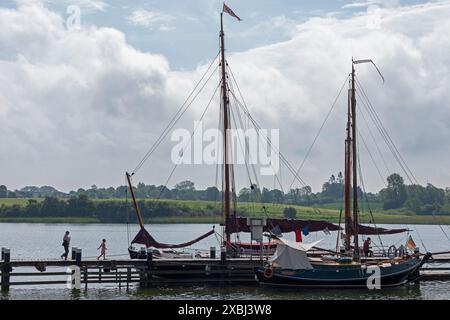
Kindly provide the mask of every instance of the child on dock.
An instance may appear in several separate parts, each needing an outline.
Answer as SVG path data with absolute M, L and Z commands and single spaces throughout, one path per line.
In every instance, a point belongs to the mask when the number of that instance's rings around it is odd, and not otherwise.
M 106 258 L 106 249 L 107 251 L 106 244 L 106 239 L 102 239 L 102 243 L 100 245 L 97 250 L 101 249 L 101 253 L 97 258 L 98 261 L 102 256 L 104 261 Z

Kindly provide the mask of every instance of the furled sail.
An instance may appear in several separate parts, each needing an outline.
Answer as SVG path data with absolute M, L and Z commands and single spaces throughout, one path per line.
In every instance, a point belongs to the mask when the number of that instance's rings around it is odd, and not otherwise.
M 216 231 L 212 230 L 201 236 L 195 239 L 185 243 L 177 244 L 168 244 L 160 243 L 153 238 L 150 234 L 145 228 L 141 228 L 140 230 L 131 243 L 136 243 L 145 245 L 146 247 L 150 247 L 162 249 L 173 248 L 180 248 L 187 247 L 200 241 L 212 235 Z
M 266 226 L 262 229 L 267 232 L 277 227 L 284 233 L 293 232 L 300 229 L 307 228 L 309 232 L 325 231 L 326 230 L 331 231 L 335 231 L 340 230 L 340 227 L 334 224 L 330 223 L 326 221 L 318 220 L 308 220 L 286 219 L 267 219 Z M 229 218 L 227 225 L 227 231 L 231 233 L 244 232 L 251 232 L 250 228 L 247 224 L 247 218 L 239 217 L 235 218 Z
M 358 234 L 367 235 L 379 235 L 396 234 L 406 232 L 410 230 L 406 229 L 393 229 L 377 228 L 363 225 L 359 224 L 358 229 Z

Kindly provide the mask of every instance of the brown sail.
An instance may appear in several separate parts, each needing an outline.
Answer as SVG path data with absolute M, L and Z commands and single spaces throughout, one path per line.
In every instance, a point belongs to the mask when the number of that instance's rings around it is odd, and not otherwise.
M 216 231 L 212 230 L 201 236 L 191 241 L 179 244 L 169 244 L 161 243 L 155 240 L 151 235 L 145 228 L 141 228 L 140 230 L 132 241 L 132 244 L 136 243 L 145 245 L 146 247 L 150 247 L 162 249 L 173 248 L 182 248 L 187 247 L 200 241 L 212 235 Z
M 340 227 L 334 224 L 330 223 L 326 221 L 318 220 L 309 220 L 287 219 L 267 219 L 266 225 L 263 229 L 267 232 L 276 227 L 278 227 L 282 233 L 293 232 L 300 229 L 307 228 L 309 232 L 314 232 L 327 230 L 330 231 L 336 231 L 341 229 Z M 239 217 L 234 219 L 232 218 L 229 219 L 227 225 L 227 230 L 229 233 L 246 232 L 250 232 L 250 228 L 247 224 L 247 218 Z
M 379 235 L 396 234 L 406 232 L 411 230 L 408 229 L 393 229 L 377 228 L 363 225 L 359 224 L 358 227 L 358 233 L 364 235 Z

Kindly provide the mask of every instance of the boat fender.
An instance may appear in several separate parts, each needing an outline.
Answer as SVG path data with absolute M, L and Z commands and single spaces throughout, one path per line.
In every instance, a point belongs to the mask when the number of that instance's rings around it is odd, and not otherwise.
M 269 279 L 273 277 L 273 268 L 269 267 L 265 269 L 264 272 L 264 277 Z
M 403 257 L 405 255 L 406 251 L 404 246 L 402 244 L 397 251 L 398 251 L 398 255 L 399 257 Z

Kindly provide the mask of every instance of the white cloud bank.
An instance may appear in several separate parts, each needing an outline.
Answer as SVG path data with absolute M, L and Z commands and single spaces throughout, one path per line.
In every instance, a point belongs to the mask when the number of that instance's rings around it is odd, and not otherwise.
M 123 33 L 115 29 L 83 26 L 81 30 L 66 31 L 63 17 L 39 4 L 20 4 L 17 9 L 0 9 L 0 136 L 1 183 L 13 188 L 28 185 L 48 184 L 66 190 L 95 183 L 99 185 L 116 185 L 123 182 L 122 175 L 125 170 L 132 168 L 154 140 L 198 79 L 200 71 L 176 72 L 170 69 L 168 61 L 162 56 L 138 51 L 128 44 Z M 450 185 L 450 173 L 446 169 L 450 153 L 447 140 L 450 135 L 450 36 L 450 3 L 440 2 L 417 6 L 380 9 L 380 28 L 367 28 L 369 16 L 361 15 L 346 19 L 315 18 L 296 26 L 295 35 L 289 41 L 229 55 L 229 61 L 256 119 L 266 128 L 280 128 L 282 152 L 297 166 L 302 159 L 350 68 L 351 57 L 374 59 L 387 80 L 383 87 L 370 66 L 358 66 L 358 75 L 384 123 L 421 182 L 429 181 L 438 185 Z M 345 97 L 339 103 L 303 171 L 302 177 L 316 189 L 331 173 L 341 170 L 345 120 Z M 150 183 L 163 183 L 172 167 L 168 142 L 159 155 L 151 159 L 138 179 Z M 184 178 L 194 179 L 201 186 L 214 184 L 214 168 L 208 173 L 202 168 L 181 167 L 171 184 Z M 377 190 L 382 184 L 368 158 L 363 156 L 366 187 Z M 189 120 L 197 117 L 200 112 L 200 106 L 191 113 Z M 282 176 L 285 186 L 290 184 L 290 177 Z M 273 178 L 263 181 L 273 188 Z M 391 160 L 391 170 L 399 171 Z
M 154 11 L 150 11 L 143 9 L 137 9 L 132 12 L 130 16 L 127 18 L 130 23 L 135 26 L 141 26 L 153 29 L 156 25 L 160 31 L 167 31 L 172 30 L 171 23 L 175 18 L 173 16 L 159 12 Z

